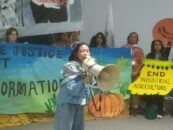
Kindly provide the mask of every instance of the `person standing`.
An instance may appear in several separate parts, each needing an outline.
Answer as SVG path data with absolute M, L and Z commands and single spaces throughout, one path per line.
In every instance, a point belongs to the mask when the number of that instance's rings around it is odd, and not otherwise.
M 159 60 L 164 61 L 168 60 L 168 56 L 165 51 L 165 49 L 161 40 L 153 40 L 151 44 L 151 51 L 147 54 L 146 58 L 149 59 Z M 163 114 L 163 105 L 164 97 L 160 95 L 146 95 L 144 98 L 146 102 L 146 107 L 150 105 L 154 105 L 152 104 L 156 105 L 157 109 L 157 118 L 162 118 Z
M 69 57 L 69 62 L 64 65 L 63 72 L 63 79 L 61 83 L 61 87 L 57 97 L 57 108 L 55 113 L 55 117 L 54 130 L 84 130 L 84 106 L 89 98 L 88 88 L 87 84 L 90 84 L 92 79 L 90 76 L 86 76 L 85 70 L 83 69 L 82 64 L 86 58 L 90 55 L 90 49 L 86 43 L 76 43 L 72 48 L 71 54 Z
M 129 34 L 127 38 L 127 43 L 122 46 L 122 48 L 131 48 L 132 50 L 133 59 L 132 64 L 132 82 L 134 82 L 139 77 L 140 73 L 140 71 L 143 65 L 144 53 L 142 49 L 137 45 L 139 40 L 138 35 L 136 32 L 133 32 L 129 33 Z M 134 115 L 135 117 L 135 115 L 143 113 L 143 110 L 144 104 L 142 100 L 142 97 L 139 95 L 135 94 L 131 94 L 130 99 L 130 115 Z

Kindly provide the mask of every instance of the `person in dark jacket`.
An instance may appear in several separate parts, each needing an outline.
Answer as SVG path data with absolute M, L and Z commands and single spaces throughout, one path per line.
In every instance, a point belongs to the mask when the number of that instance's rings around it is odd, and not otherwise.
M 151 44 L 151 49 L 150 53 L 147 54 L 146 58 L 149 59 L 159 60 L 164 61 L 168 60 L 168 56 L 166 51 L 165 50 L 165 49 L 161 40 L 153 40 Z M 144 99 L 146 102 L 146 107 L 154 104 L 155 106 L 156 104 L 157 110 L 157 118 L 162 118 L 163 114 L 163 105 L 164 97 L 160 95 L 146 95 L 145 97 L 144 95 Z

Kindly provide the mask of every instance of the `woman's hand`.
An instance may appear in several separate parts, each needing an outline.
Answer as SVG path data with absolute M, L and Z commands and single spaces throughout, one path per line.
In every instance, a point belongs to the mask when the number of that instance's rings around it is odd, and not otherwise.
M 85 75 L 84 82 L 87 84 L 91 84 L 92 82 L 92 76 L 91 75 L 87 75 L 86 77 Z

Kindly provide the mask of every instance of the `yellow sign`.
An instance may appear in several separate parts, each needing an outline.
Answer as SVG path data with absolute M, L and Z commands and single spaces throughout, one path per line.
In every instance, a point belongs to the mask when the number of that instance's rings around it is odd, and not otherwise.
M 131 90 L 131 93 L 134 94 L 145 95 L 143 94 L 150 95 L 158 94 L 160 95 L 164 95 L 168 94 L 173 87 L 173 62 L 171 61 L 159 61 L 155 60 L 145 59 L 143 63 L 144 65 L 140 73 L 140 75 L 136 81 L 135 81 L 129 85 L 129 90 Z

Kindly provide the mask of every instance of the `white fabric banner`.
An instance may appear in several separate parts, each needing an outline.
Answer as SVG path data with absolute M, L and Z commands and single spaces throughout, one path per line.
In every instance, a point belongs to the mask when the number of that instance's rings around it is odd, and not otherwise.
M 108 46 L 111 47 L 115 47 L 114 33 L 114 29 L 113 16 L 112 5 L 110 0 L 108 10 L 108 14 L 106 22 L 105 30 L 105 34 Z
M 81 1 L 83 0 L 0 0 L 0 38 L 3 38 L 5 35 L 5 31 L 10 27 L 16 27 L 19 32 L 19 36 L 30 36 L 46 34 L 63 32 L 78 31 L 80 30 L 82 25 L 82 21 L 81 16 L 82 18 L 81 9 Z

